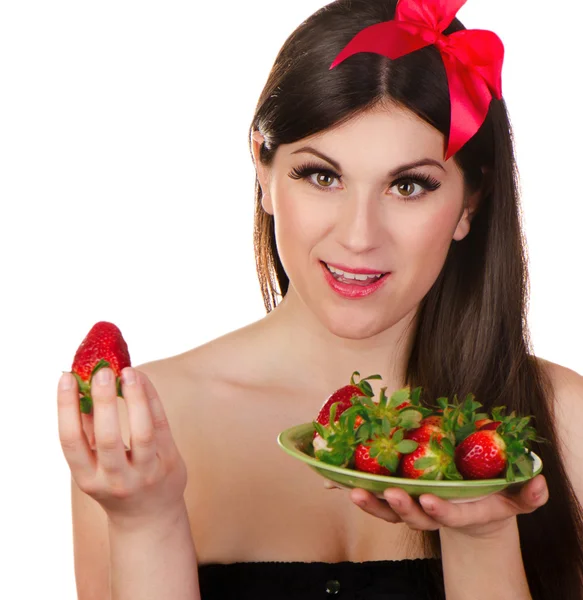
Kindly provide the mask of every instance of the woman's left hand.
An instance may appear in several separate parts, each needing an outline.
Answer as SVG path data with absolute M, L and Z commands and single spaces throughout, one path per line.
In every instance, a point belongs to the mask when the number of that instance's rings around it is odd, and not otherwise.
M 398 488 L 390 488 L 385 491 L 383 500 L 362 489 L 353 489 L 350 493 L 351 500 L 367 513 L 391 523 L 404 523 L 414 530 L 435 530 L 445 527 L 463 531 L 473 536 L 488 535 L 506 524 L 508 520 L 519 514 L 530 513 L 546 503 L 549 495 L 545 477 L 538 475 L 515 491 L 503 491 L 474 502 L 456 503 L 441 499 L 431 494 L 422 494 L 418 502 L 404 491 Z

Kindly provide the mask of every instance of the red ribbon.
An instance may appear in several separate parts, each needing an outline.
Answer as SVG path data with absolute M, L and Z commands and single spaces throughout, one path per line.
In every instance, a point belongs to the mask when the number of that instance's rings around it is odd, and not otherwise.
M 394 20 L 380 23 L 367 27 L 358 33 L 337 56 L 330 67 L 332 69 L 349 57 L 359 52 L 370 52 L 380 54 L 394 60 L 421 48 L 434 44 L 439 50 L 446 70 L 450 94 L 451 112 L 451 126 L 445 158 L 446 162 L 452 156 L 479 130 L 487 115 L 492 95 L 501 100 L 501 73 L 504 56 L 504 45 L 495 33 L 485 30 L 462 30 L 446 36 L 442 33 L 451 23 L 466 0 L 399 0 Z

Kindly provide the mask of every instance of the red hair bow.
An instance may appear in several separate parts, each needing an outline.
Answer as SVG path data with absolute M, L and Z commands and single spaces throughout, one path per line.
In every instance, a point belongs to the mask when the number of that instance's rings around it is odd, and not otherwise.
M 492 95 L 501 100 L 501 73 L 504 56 L 504 45 L 495 33 L 485 30 L 462 30 L 447 36 L 442 33 L 451 23 L 466 0 L 399 0 L 394 20 L 380 23 L 367 27 L 358 33 L 338 55 L 330 67 L 330 70 L 352 55 L 362 52 L 370 52 L 384 55 L 393 60 L 434 43 L 439 50 L 446 70 L 450 93 L 451 111 L 451 124 L 445 160 L 449 159 L 479 130 L 487 115 Z

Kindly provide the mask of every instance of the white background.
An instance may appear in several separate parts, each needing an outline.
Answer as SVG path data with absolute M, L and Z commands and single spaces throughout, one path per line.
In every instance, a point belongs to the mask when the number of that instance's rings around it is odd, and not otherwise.
M 254 265 L 252 235 L 254 174 L 247 143 L 247 132 L 256 102 L 279 47 L 298 24 L 323 4 L 320 0 L 221 2 L 104 0 L 100 2 L 7 0 L 0 7 L 0 202 L 2 396 L 0 418 L 1 503 L 0 546 L 3 554 L 0 599 L 75 598 L 69 495 L 69 471 L 58 442 L 56 387 L 61 370 L 69 370 L 73 351 L 95 321 L 107 319 L 119 325 L 129 343 L 134 364 L 177 354 L 264 316 Z M 506 50 L 502 89 L 515 127 L 532 282 L 530 322 L 537 354 L 583 373 L 581 302 L 581 224 L 583 219 L 581 173 L 583 131 L 580 94 L 582 8 L 573 0 L 561 5 L 560 18 L 554 19 L 546 1 L 470 0 L 458 15 L 467 28 L 493 29 L 503 40 Z

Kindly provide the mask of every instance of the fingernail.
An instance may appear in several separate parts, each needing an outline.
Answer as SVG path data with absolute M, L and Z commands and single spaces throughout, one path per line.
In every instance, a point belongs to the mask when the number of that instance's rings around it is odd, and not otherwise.
M 66 391 L 71 389 L 73 385 L 73 376 L 68 372 L 64 372 L 59 381 L 59 389 Z
M 111 379 L 111 370 L 106 367 L 99 370 L 96 374 L 94 379 L 98 385 L 104 385 L 108 383 Z
M 424 510 L 428 512 L 433 512 L 435 509 L 435 505 L 432 501 L 424 500 L 420 500 L 420 502 Z
M 400 500 L 398 499 L 389 497 L 388 501 L 391 506 L 398 509 L 399 508 L 400 508 L 402 504 Z
M 122 373 L 122 377 L 123 383 L 130 385 L 134 384 L 136 381 L 136 377 L 135 372 L 134 370 L 130 368 L 126 368 Z

